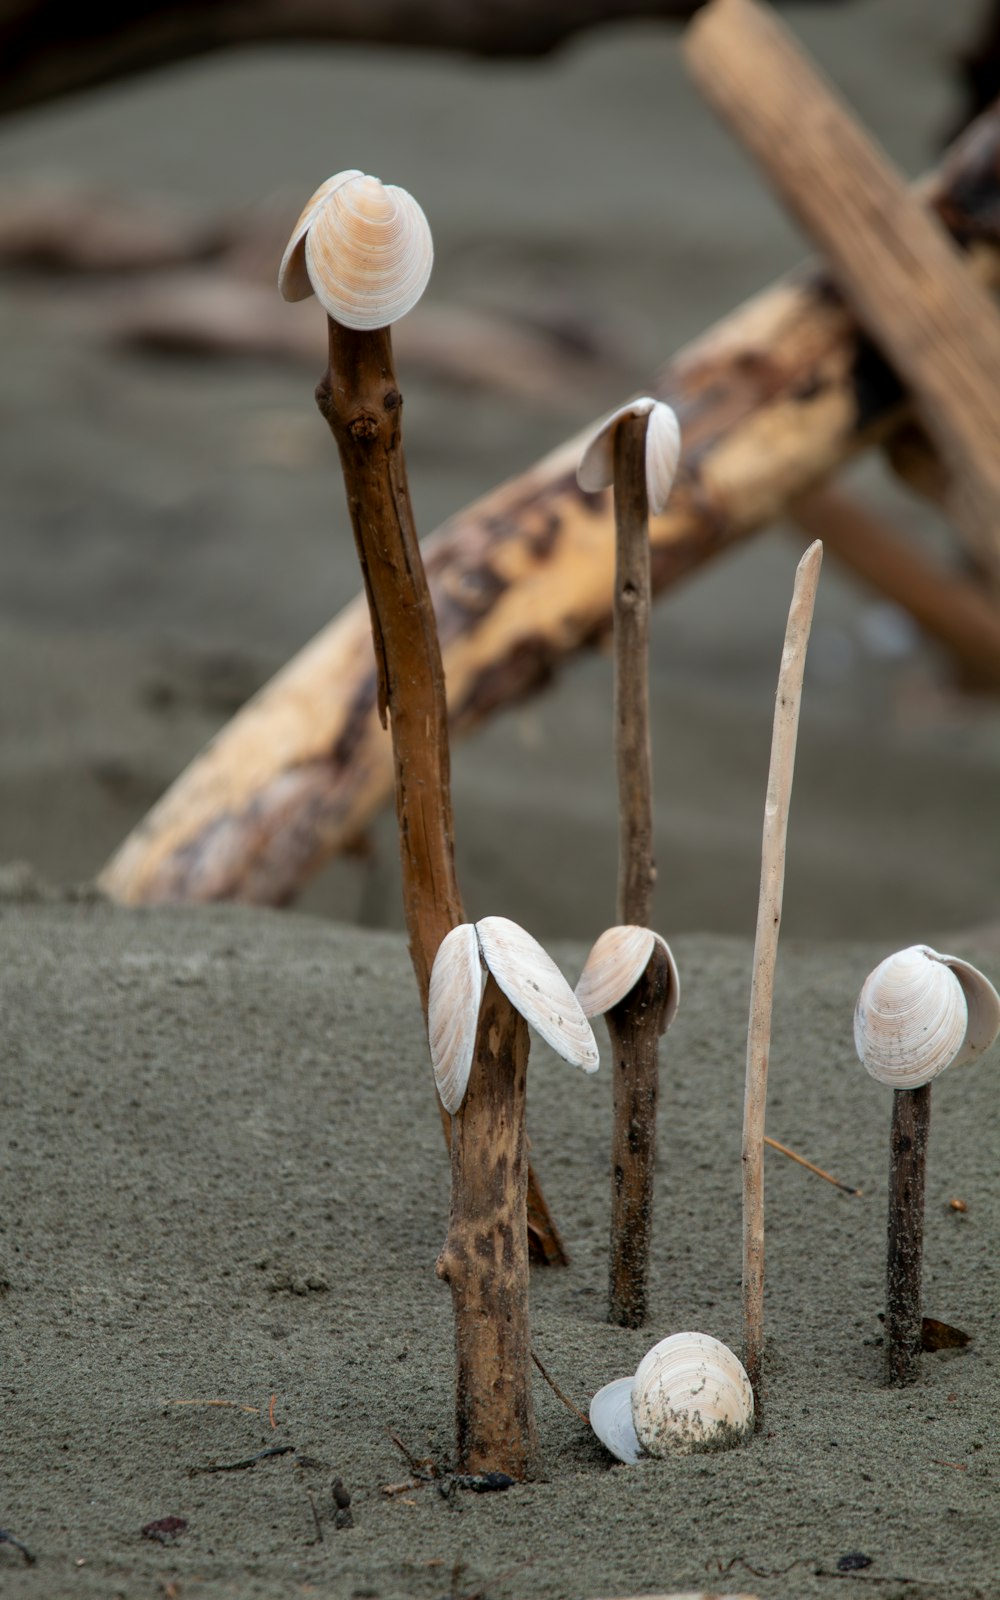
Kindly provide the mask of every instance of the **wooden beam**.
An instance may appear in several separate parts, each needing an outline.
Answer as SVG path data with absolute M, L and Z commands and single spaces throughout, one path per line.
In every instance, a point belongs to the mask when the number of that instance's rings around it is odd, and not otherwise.
M 974 280 L 957 249 L 826 83 L 772 12 L 757 0 L 712 0 L 687 30 L 684 47 L 686 62 L 701 92 L 758 162 L 787 207 L 820 246 L 834 278 L 863 325 L 913 392 L 927 430 L 954 474 L 952 512 L 976 560 L 1000 590 L 1000 317 L 988 294 Z

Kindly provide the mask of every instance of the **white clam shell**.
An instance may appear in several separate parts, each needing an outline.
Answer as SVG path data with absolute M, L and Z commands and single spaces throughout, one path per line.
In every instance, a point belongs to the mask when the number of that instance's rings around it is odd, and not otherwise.
M 632 1418 L 632 1394 L 634 1379 L 626 1376 L 606 1384 L 592 1397 L 589 1409 L 590 1422 L 594 1432 L 609 1451 L 621 1461 L 632 1464 L 640 1460 L 644 1452 L 636 1434 Z
M 476 924 L 483 958 L 502 991 L 534 1030 L 566 1060 L 588 1072 L 596 1071 L 599 1065 L 599 1053 L 592 1030 L 568 982 L 542 946 L 513 921 L 502 917 L 486 917 Z
M 748 1376 L 736 1355 L 717 1339 L 697 1332 L 682 1332 L 661 1341 L 645 1355 L 636 1372 L 632 1394 L 632 1413 L 636 1434 L 645 1451 L 658 1456 L 726 1448 L 738 1442 L 752 1429 L 754 1417 L 753 1395 Z
M 664 509 L 675 478 L 680 455 L 681 442 L 679 423 L 671 407 L 650 397 L 643 397 L 620 407 L 601 423 L 585 445 L 577 470 L 577 482 L 586 492 L 597 492 L 611 485 L 613 480 L 614 434 L 618 423 L 629 416 L 647 416 L 646 447 L 646 487 L 650 512 L 655 516 Z
M 454 1115 L 464 1099 L 474 1056 L 480 1006 L 486 979 L 475 926 L 466 923 L 454 927 L 441 942 L 431 970 L 428 1001 L 428 1030 L 432 1064 L 439 1095 L 447 1111 Z
M 922 945 L 915 945 L 887 957 L 865 980 L 855 1010 L 854 1031 L 857 1054 L 870 1075 L 894 1089 L 916 1089 L 930 1082 L 950 1065 L 965 1063 L 987 1050 L 1000 1030 L 1000 998 L 990 981 L 970 964 Z
M 315 204 L 311 217 L 304 222 L 304 256 L 309 282 L 327 313 L 345 327 L 362 330 L 385 327 L 400 318 L 417 303 L 427 284 L 433 263 L 433 247 L 429 225 L 420 206 L 405 190 L 360 173 L 336 183 Z M 293 271 L 288 274 L 293 284 L 299 282 Z
M 315 192 L 301 213 L 287 245 L 279 268 L 278 285 L 282 297 L 288 301 L 298 301 L 310 297 L 314 292 L 306 267 L 305 254 L 305 239 L 309 228 L 328 196 L 350 179 L 364 177 L 360 169 L 347 169 L 326 180 Z
M 595 941 L 574 992 L 587 1018 L 604 1014 L 630 993 L 646 968 L 657 942 L 665 954 L 669 970 L 669 987 L 665 1011 L 664 1032 L 672 1023 L 679 1004 L 680 982 L 676 963 L 667 942 L 653 931 L 636 925 L 620 925 L 606 930 Z

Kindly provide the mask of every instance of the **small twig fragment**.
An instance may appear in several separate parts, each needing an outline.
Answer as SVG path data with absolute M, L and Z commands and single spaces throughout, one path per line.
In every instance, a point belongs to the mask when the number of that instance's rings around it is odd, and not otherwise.
M 798 1154 L 789 1147 L 770 1137 L 765 1135 L 764 1143 L 815 1174 L 845 1193 L 857 1197 L 863 1197 L 863 1191 L 840 1181 L 820 1167 Z
M 196 1466 L 189 1469 L 191 1474 L 203 1474 L 230 1471 L 245 1470 L 253 1467 L 262 1460 L 293 1453 L 295 1449 L 293 1444 L 265 1449 L 248 1458 L 242 1459 L 232 1463 L 216 1464 L 205 1466 Z
M 545 1381 L 563 1404 L 589 1428 L 590 1424 L 588 1417 L 574 1404 L 555 1382 L 538 1357 L 534 1350 L 531 1350 L 531 1359 Z
M 5 1530 L 0 1529 L 0 1543 L 7 1543 L 19 1551 L 28 1565 L 35 1565 L 36 1557 L 21 1541 Z

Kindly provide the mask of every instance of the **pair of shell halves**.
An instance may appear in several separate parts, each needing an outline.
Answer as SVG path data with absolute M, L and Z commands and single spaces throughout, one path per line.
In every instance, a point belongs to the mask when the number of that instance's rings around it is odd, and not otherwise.
M 664 938 L 648 929 L 635 925 L 621 925 L 605 930 L 593 945 L 575 990 L 576 998 L 588 1019 L 606 1013 L 629 994 L 645 971 L 655 948 L 659 946 L 665 957 L 668 969 L 668 988 L 662 1023 L 662 1032 L 669 1027 L 677 1011 L 680 993 L 680 979 L 673 955 Z
M 704 1333 L 682 1332 L 660 1341 L 643 1357 L 633 1378 L 622 1378 L 605 1385 L 594 1395 L 590 1407 L 590 1425 L 609 1451 L 624 1463 L 635 1463 L 645 1455 L 660 1456 L 726 1449 L 740 1442 L 754 1427 L 754 1402 L 749 1378 L 735 1354 L 722 1342 Z
M 441 941 L 431 972 L 428 1003 L 428 1028 L 431 1057 L 438 1091 L 445 1108 L 454 1115 L 465 1097 L 474 1057 L 480 1009 L 487 971 L 530 1026 L 566 1060 L 589 1073 L 598 1070 L 599 1052 L 590 1024 L 562 973 L 542 946 L 513 921 L 502 917 L 487 917 L 474 924 L 459 924 Z
M 619 423 L 627 418 L 646 416 L 646 487 L 649 510 L 656 516 L 664 509 L 674 481 L 679 461 L 681 444 L 679 423 L 671 407 L 650 397 L 641 397 L 617 409 L 601 422 L 585 444 L 577 469 L 577 482 L 586 492 L 595 493 L 611 486 L 614 475 L 614 436 Z
M 954 956 L 940 954 L 926 945 L 915 945 L 887 957 L 869 976 L 861 990 L 854 1015 L 854 1035 L 858 1056 L 870 1075 L 894 1089 L 916 1089 L 929 1083 L 950 1065 L 964 1064 L 987 1051 L 1000 1031 L 1000 997 L 991 982 L 976 968 Z
M 412 308 L 424 292 L 433 264 L 433 246 L 428 222 L 418 203 L 405 190 L 350 168 L 326 180 L 309 200 L 293 231 L 279 269 L 278 286 L 283 297 L 292 302 L 315 294 L 330 317 L 346 327 L 359 330 L 387 327 Z

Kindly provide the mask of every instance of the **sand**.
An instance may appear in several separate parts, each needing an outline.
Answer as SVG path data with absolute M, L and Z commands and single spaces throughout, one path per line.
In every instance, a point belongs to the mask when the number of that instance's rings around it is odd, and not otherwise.
M 3 1386 L 0 1525 L 37 1558 L 0 1541 L 0 1592 L 20 1600 L 337 1596 L 583 1600 L 705 1587 L 794 1600 L 866 1583 L 891 1600 L 968 1600 L 993 1594 L 1000 1553 L 997 1501 L 996 1061 L 946 1075 L 934 1092 L 927 1216 L 926 1310 L 974 1335 L 967 1349 L 928 1356 L 915 1389 L 892 1394 L 880 1384 L 888 1098 L 855 1063 L 849 1021 L 863 975 L 890 947 L 927 939 L 1000 973 L 1000 721 L 995 704 L 959 695 L 944 664 L 895 613 L 826 563 L 810 657 L 793 800 L 768 1129 L 866 1192 L 855 1200 L 769 1154 L 766 1424 L 748 1448 L 722 1456 L 620 1468 L 539 1378 L 535 1393 L 543 1455 L 537 1480 L 500 1494 L 381 1493 L 409 1475 L 387 1429 L 446 1471 L 452 1451 L 450 1299 L 433 1273 L 447 1218 L 448 1176 L 401 924 L 392 818 L 374 824 L 368 854 L 331 867 L 294 911 L 119 911 L 85 888 L 119 840 L 235 709 L 357 590 L 344 503 L 306 365 L 156 358 L 108 341 L 105 316 L 128 282 L 20 275 L 0 282 L 0 863 L 0 927 L 0 1382 Z M 325 172 L 356 162 L 414 189 L 431 217 L 438 253 L 431 302 L 569 321 L 598 349 L 591 383 L 527 400 L 403 373 L 413 502 L 424 530 L 633 391 L 668 353 L 796 261 L 806 248 L 685 81 L 671 32 L 604 29 L 544 63 L 489 64 L 307 47 L 205 60 L 15 119 L 0 126 L 0 179 L 34 183 L 43 172 L 212 212 L 286 196 L 291 213 Z M 653 1321 L 626 1334 L 604 1324 L 610 1099 L 606 1071 L 586 1080 L 536 1045 L 528 1080 L 534 1155 L 573 1256 L 570 1268 L 532 1276 L 536 1353 L 578 1406 L 664 1334 L 692 1326 L 739 1344 L 739 1118 L 763 795 L 779 644 L 801 537 L 784 527 L 754 540 L 656 607 L 652 645 L 659 925 L 675 945 L 685 992 L 664 1056 Z M 469 913 L 517 916 L 575 972 L 612 906 L 615 840 L 608 659 L 597 656 L 454 752 L 459 868 Z M 792 23 L 908 173 L 930 166 L 958 105 L 948 60 L 970 36 L 979 0 L 856 0 L 851 5 L 788 8 Z M 868 461 L 849 477 L 931 553 L 951 554 L 947 531 Z M 353 1528 L 336 1528 L 330 1485 L 339 1476 L 352 1495 Z M 165 1545 L 141 1529 L 170 1516 L 187 1526 Z M 282 1448 L 243 1471 L 202 1471 Z
M 126 913 L 89 901 L 5 905 L 0 923 L 5 994 L 3 1239 L 4 1527 L 32 1550 L 34 1565 L 0 1545 L 5 1596 L 243 1595 L 585 1597 L 733 1586 L 764 1596 L 826 1596 L 842 1556 L 863 1553 L 880 1595 L 957 1600 L 992 1594 L 1000 1541 L 996 1481 L 1000 1378 L 996 1348 L 995 1063 L 947 1073 L 935 1088 L 927 1199 L 926 1311 L 973 1334 L 969 1348 L 924 1356 L 921 1383 L 906 1392 L 882 1387 L 880 1341 L 889 1097 L 853 1059 L 849 1017 L 874 947 L 790 942 L 782 953 L 768 1127 L 865 1192 L 855 1199 L 769 1154 L 765 1428 L 750 1445 L 727 1454 L 621 1467 L 539 1378 L 534 1385 L 543 1459 L 537 1481 L 489 1495 L 427 1484 L 387 1497 L 409 1474 L 387 1431 L 446 1471 L 452 1454 L 451 1299 L 433 1271 L 447 1221 L 447 1166 L 434 1109 L 413 984 L 400 938 L 244 909 Z M 534 1155 L 573 1255 L 570 1268 L 532 1273 L 533 1346 L 553 1378 L 581 1408 L 603 1382 L 629 1372 L 656 1337 L 691 1327 L 739 1344 L 739 1127 L 750 952 L 745 942 L 705 936 L 676 941 L 685 997 L 665 1049 L 651 1327 L 632 1333 L 604 1323 L 610 1097 L 606 1068 L 588 1079 L 535 1045 L 528 1083 Z M 337 1529 L 330 1494 L 335 1476 L 350 1490 L 353 1528 Z M 167 1546 L 143 1538 L 142 1527 L 169 1516 L 188 1524 Z M 996 969 L 1000 940 L 967 937 L 962 953 Z M 289 1451 L 228 1474 L 204 1471 L 276 1447 Z M 559 944 L 556 954 L 575 975 L 583 950 Z M 227 1399 L 230 1408 L 176 1402 Z

